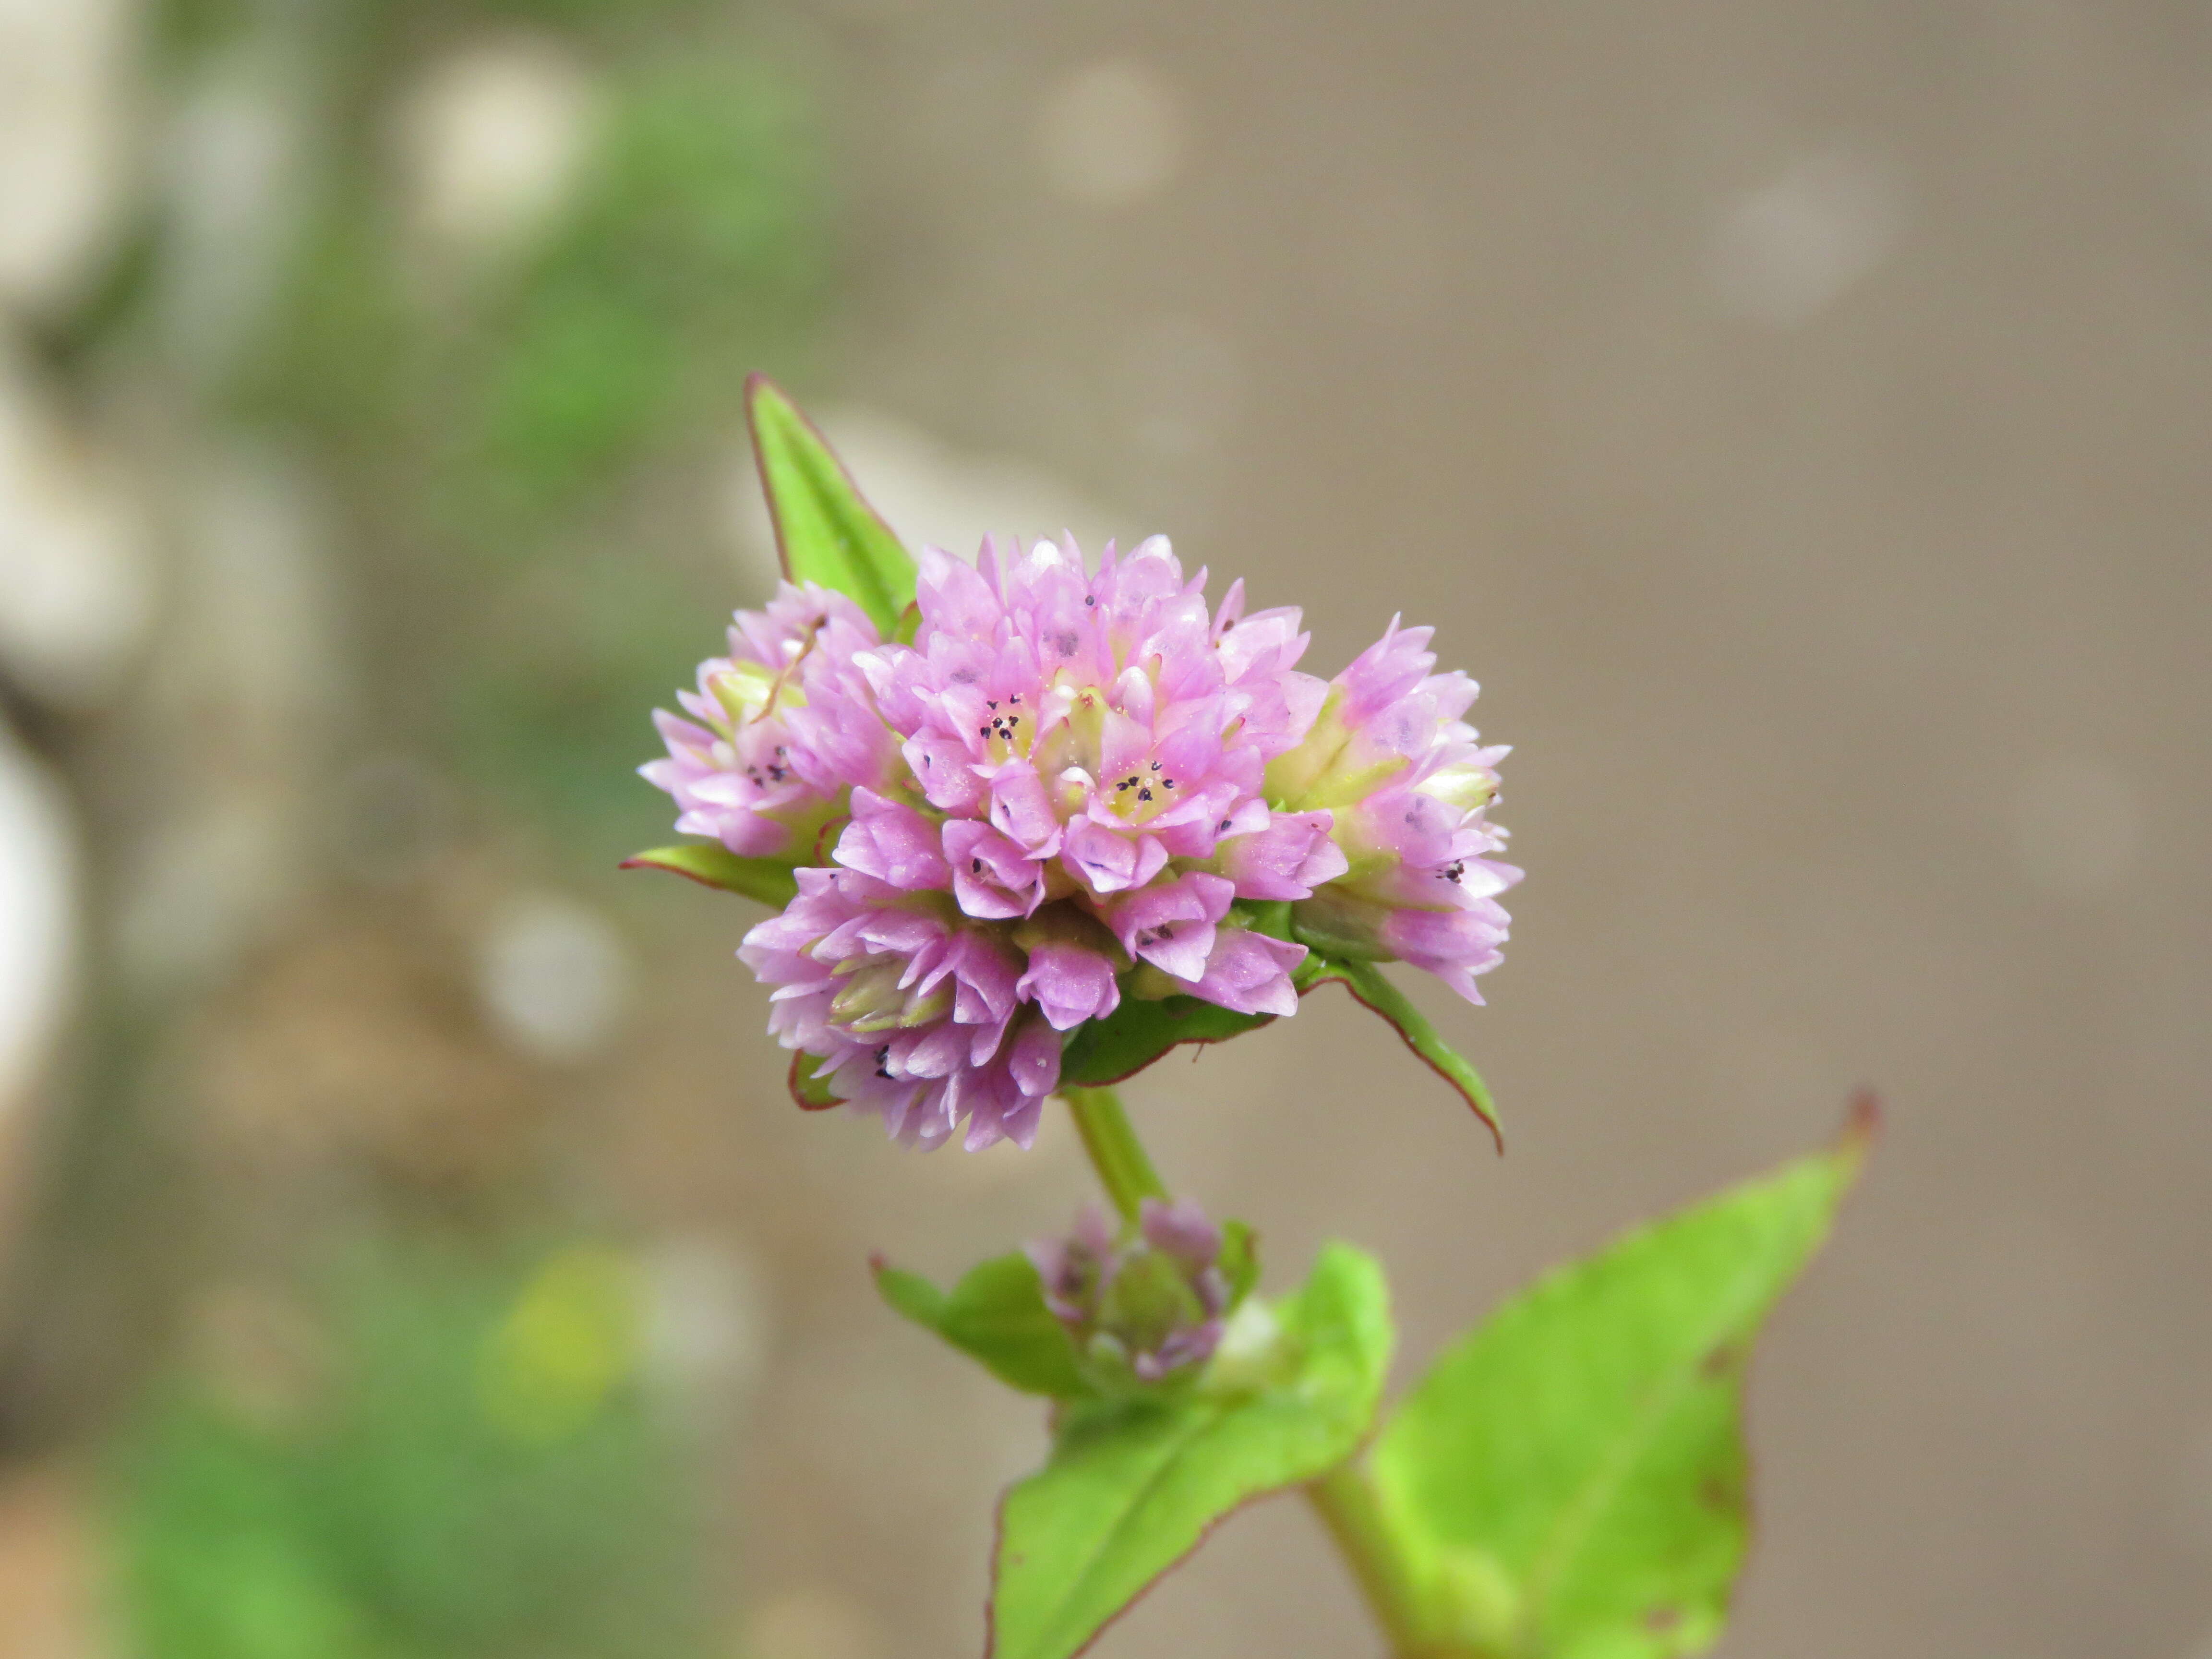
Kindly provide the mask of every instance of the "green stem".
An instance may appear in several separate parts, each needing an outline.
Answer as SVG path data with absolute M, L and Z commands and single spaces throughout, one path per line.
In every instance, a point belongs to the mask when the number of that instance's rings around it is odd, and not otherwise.
M 1425 1636 L 1419 1594 L 1403 1555 L 1385 1520 L 1370 1474 L 1357 1456 L 1345 1462 L 1307 1486 L 1304 1492 L 1351 1568 L 1370 1607 L 1386 1634 L 1396 1659 L 1423 1659 L 1441 1650 Z
M 1457 1650 L 1425 1638 L 1419 1595 L 1407 1563 L 1385 1521 L 1370 1477 L 1356 1456 L 1311 1482 L 1304 1490 L 1354 1574 L 1397 1659 L 1457 1659 Z M 1135 1223 L 1145 1198 L 1167 1199 L 1169 1194 L 1116 1097 L 1110 1089 L 1078 1086 L 1062 1090 L 1087 1155 L 1115 1208 L 1128 1223 Z
M 1138 1220 L 1142 1199 L 1166 1199 L 1169 1194 L 1113 1091 L 1107 1088 L 1069 1087 L 1060 1091 L 1068 1104 L 1084 1146 L 1100 1181 L 1117 1211 L 1129 1223 Z

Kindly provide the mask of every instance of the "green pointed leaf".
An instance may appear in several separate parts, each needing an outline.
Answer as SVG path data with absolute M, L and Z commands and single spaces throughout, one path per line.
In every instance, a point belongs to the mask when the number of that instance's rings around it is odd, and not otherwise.
M 786 574 L 793 580 L 811 580 L 849 596 L 867 613 L 884 638 L 893 638 L 915 595 L 915 564 L 888 526 L 866 502 L 828 445 L 780 389 L 761 375 L 748 381 L 747 403 L 756 454 Z
M 671 872 L 706 885 L 746 896 L 780 908 L 789 903 L 798 890 L 791 866 L 782 861 L 740 856 L 715 842 L 696 842 L 653 849 L 623 860 L 620 868 L 653 868 Z
M 1001 1381 L 1019 1390 L 1066 1400 L 1085 1393 L 1074 1342 L 1063 1324 L 1046 1306 L 1038 1271 L 1025 1255 L 1017 1252 L 988 1261 L 973 1268 L 946 1294 L 916 1275 L 877 1262 L 875 1271 L 879 1292 L 897 1311 L 984 1364 Z
M 991 1659 L 1066 1659 L 1085 1648 L 1107 1622 L 1199 1544 L 1209 1528 L 1246 1502 L 1315 1478 L 1347 1456 L 1369 1430 L 1393 1340 L 1382 1274 L 1370 1257 L 1341 1244 L 1326 1247 L 1305 1288 L 1273 1310 L 1279 1325 L 1275 1346 L 1249 1356 L 1231 1351 L 1244 1331 L 1266 1328 L 1258 1304 L 1249 1304 L 1200 1389 L 1172 1403 L 1083 1401 L 1067 1407 L 1047 1468 L 1010 1490 L 1002 1505 L 991 1613 Z M 1234 1376 L 1242 1381 L 1233 1389 L 1215 1381 Z
M 1085 1022 L 1067 1042 L 1062 1054 L 1060 1081 L 1065 1085 L 1102 1086 L 1119 1082 L 1151 1065 L 1179 1044 L 1216 1042 L 1272 1023 L 1272 1016 L 1239 1014 L 1195 997 L 1175 994 L 1155 1001 L 1125 996 L 1115 1012 L 1104 1018 Z
M 1509 1659 L 1669 1659 L 1702 1650 L 1717 1639 L 1747 1544 L 1746 1461 L 1738 1413 L 1744 1364 L 1759 1322 L 1822 1241 L 1862 1163 L 1870 1123 L 1862 1121 L 1838 1146 L 1638 1231 L 1540 1280 L 1445 1353 L 1399 1410 L 1374 1452 L 1373 1478 L 1418 1590 L 1435 1650 Z
M 1502 1152 L 1504 1142 L 1496 1107 L 1486 1085 L 1469 1062 L 1445 1043 L 1428 1020 L 1373 962 L 1338 957 L 1315 950 L 1300 969 L 1297 981 L 1301 990 L 1333 981 L 1345 985 L 1356 1000 L 1387 1020 L 1413 1052 L 1454 1087 L 1490 1130 Z

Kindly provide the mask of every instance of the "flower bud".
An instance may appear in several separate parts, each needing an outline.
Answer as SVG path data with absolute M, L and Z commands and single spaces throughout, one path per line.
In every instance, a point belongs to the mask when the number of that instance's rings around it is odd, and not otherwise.
M 1030 1245 L 1028 1251 L 1043 1282 L 1047 1304 L 1069 1329 L 1087 1359 L 1110 1381 L 1130 1378 L 1141 1384 L 1156 1383 L 1181 1370 L 1202 1366 L 1219 1341 L 1231 1298 L 1231 1286 L 1221 1264 L 1224 1235 L 1194 1203 L 1146 1199 L 1134 1237 L 1118 1241 L 1106 1219 L 1093 1207 L 1082 1212 L 1069 1237 Z

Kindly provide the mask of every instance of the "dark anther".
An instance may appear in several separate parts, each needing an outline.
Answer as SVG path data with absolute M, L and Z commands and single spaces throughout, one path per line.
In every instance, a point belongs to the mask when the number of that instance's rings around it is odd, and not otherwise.
M 979 734 L 987 738 L 990 735 L 990 729 L 988 726 L 979 727 Z
M 1163 779 L 1162 783 L 1164 787 L 1170 789 L 1176 787 L 1176 781 L 1172 779 Z
M 1006 719 L 1007 730 L 1011 732 L 1013 728 L 1018 726 L 1021 717 L 1018 715 L 1008 715 Z
M 1086 595 L 1085 601 L 1086 607 L 1095 606 L 1095 597 Z
M 1464 872 L 1464 862 L 1461 861 L 1454 863 L 1441 872 L 1443 878 L 1457 884 L 1462 879 Z
M 1225 833 L 1231 828 L 1231 820 L 1222 820 L 1216 833 Z
M 994 700 L 987 700 L 987 707 L 994 710 L 999 707 L 999 703 Z
M 981 874 L 983 867 L 980 857 L 971 858 L 971 873 Z
M 1149 802 L 1153 799 L 1152 792 L 1149 787 L 1139 788 L 1138 798 L 1140 802 Z
M 892 1080 L 886 1066 L 890 1046 L 884 1044 L 878 1048 L 874 1055 L 877 1076 L 885 1080 Z
M 1009 703 L 1018 706 L 1022 700 L 1019 693 L 1010 694 Z
M 1161 769 L 1161 763 L 1158 759 L 1150 763 L 1150 769 L 1156 772 Z

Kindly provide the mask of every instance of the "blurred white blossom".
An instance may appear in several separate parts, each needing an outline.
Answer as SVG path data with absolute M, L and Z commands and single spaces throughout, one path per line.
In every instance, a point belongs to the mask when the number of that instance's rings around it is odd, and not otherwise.
M 240 48 L 214 60 L 186 87 L 161 146 L 162 184 L 171 226 L 161 298 L 167 342 L 180 361 L 204 375 L 218 373 L 240 348 L 274 296 L 301 218 L 308 157 L 308 126 L 299 74 L 283 50 L 272 46 Z
M 1048 91 L 1040 109 L 1037 143 L 1045 177 L 1056 191 L 1071 199 L 1096 206 L 1120 206 L 1152 196 L 1173 180 L 1187 146 L 1184 125 L 1173 94 L 1157 74 L 1141 63 L 1116 59 L 1088 65 L 1073 71 Z
M 402 99 L 396 114 L 393 139 L 405 208 L 417 231 L 434 248 L 472 256 L 517 248 L 544 228 L 570 195 L 593 133 L 598 100 L 588 74 L 558 44 L 532 37 L 515 36 L 472 44 L 429 64 Z
M 580 903 L 556 895 L 539 894 L 515 899 L 496 915 L 480 945 L 477 979 L 479 994 L 495 1027 L 520 1052 L 556 1065 L 581 1061 L 600 1049 L 615 1034 L 628 1007 L 633 986 L 634 967 L 622 940 L 605 920 Z
M 0 350 L 0 671 L 29 693 L 59 704 L 88 704 L 111 691 L 145 633 L 154 605 L 154 580 L 143 522 L 116 464 L 61 426 L 11 354 Z
M 0 303 L 39 308 L 70 294 L 102 246 L 127 180 L 129 72 L 138 8 L 128 0 L 0 0 Z
M 21 1099 L 44 1059 L 65 1004 L 73 954 L 76 870 L 72 831 L 60 791 L 46 772 L 0 724 L 0 1121 Z
M 1903 189 L 1888 165 L 1874 155 L 1837 147 L 1800 161 L 1772 181 L 1741 197 L 1730 206 L 1719 226 L 1711 249 L 1712 276 L 1724 304 L 1741 315 L 1776 328 L 1793 328 L 1811 319 L 1882 264 L 1903 232 L 1905 216 Z

